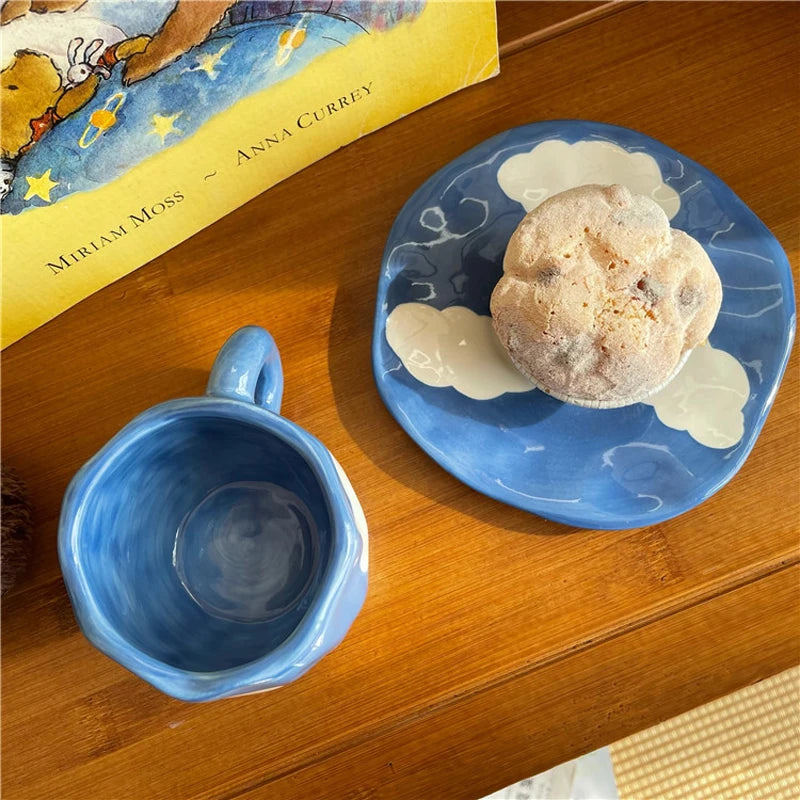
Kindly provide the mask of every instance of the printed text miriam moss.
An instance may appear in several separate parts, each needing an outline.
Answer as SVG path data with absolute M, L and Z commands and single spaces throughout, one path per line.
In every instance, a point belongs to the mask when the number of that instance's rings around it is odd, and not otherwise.
M 136 229 L 184 201 L 185 197 L 181 191 L 176 191 L 167 197 L 151 205 L 144 206 L 127 216 L 126 220 L 116 227 L 96 236 L 84 244 L 70 252 L 60 254 L 57 259 L 47 261 L 45 265 L 54 275 L 58 275 L 65 269 L 77 263 L 128 235 L 131 231 Z

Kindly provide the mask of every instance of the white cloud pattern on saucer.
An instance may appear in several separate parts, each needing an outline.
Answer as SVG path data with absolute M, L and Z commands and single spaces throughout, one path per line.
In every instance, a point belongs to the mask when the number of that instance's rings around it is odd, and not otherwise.
M 742 410 L 749 396 L 750 388 L 746 372 L 736 358 L 724 351 L 707 345 L 701 345 L 693 350 L 680 372 L 668 385 L 642 402 L 654 407 L 659 420 L 665 425 L 677 430 L 685 430 L 699 443 L 711 448 L 723 449 L 733 446 L 741 440 L 744 430 L 744 418 Z
M 386 322 L 386 337 L 390 346 L 413 377 L 427 385 L 435 387 L 452 387 L 465 396 L 478 400 L 492 399 L 508 392 L 529 392 L 535 387 L 514 366 L 495 334 L 490 317 L 477 314 L 465 306 L 451 306 L 441 311 L 424 303 L 403 303 L 394 308 Z
M 535 389 L 534 385 L 516 369 L 495 334 L 489 316 L 479 315 L 465 306 L 451 306 L 441 311 L 424 303 L 413 302 L 398 305 L 387 318 L 386 335 L 389 345 L 412 376 L 426 385 L 439 388 L 452 387 L 465 396 L 477 400 L 491 400 L 507 392 L 526 392 Z M 743 408 L 749 396 L 750 386 L 746 371 L 735 357 L 704 343 L 691 352 L 683 368 L 667 386 L 642 402 L 653 407 L 660 422 L 670 428 L 686 432 L 699 443 L 710 448 L 721 449 L 732 447 L 741 440 L 744 430 Z
M 531 151 L 511 156 L 498 169 L 497 178 L 499 186 L 508 197 L 521 203 L 528 213 L 547 198 L 570 188 L 587 184 L 622 184 L 634 192 L 650 197 L 661 206 L 671 220 L 680 208 L 680 195 L 664 182 L 658 164 L 652 156 L 642 152 L 630 152 L 615 144 L 604 141 L 578 141 L 572 145 L 560 140 L 547 140 L 537 145 Z

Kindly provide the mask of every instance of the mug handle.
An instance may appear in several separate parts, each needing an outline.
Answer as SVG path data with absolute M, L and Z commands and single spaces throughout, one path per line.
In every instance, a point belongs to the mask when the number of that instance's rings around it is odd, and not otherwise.
M 279 352 L 273 337 L 264 329 L 257 326 L 246 326 L 233 333 L 221 348 L 213 364 L 205 393 L 210 396 L 249 402 L 279 414 L 283 390 L 283 374 Z

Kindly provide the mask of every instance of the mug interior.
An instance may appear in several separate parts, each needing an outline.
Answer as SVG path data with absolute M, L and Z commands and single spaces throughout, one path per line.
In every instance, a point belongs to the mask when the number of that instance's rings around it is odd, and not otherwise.
M 179 669 L 207 672 L 243 665 L 267 654 L 291 636 L 312 603 L 332 556 L 333 528 L 328 501 L 313 468 L 296 449 L 265 427 L 231 417 L 197 413 L 189 415 L 174 414 L 103 454 L 91 487 L 84 495 L 74 523 L 80 527 L 76 545 L 84 576 L 99 611 L 126 641 L 152 657 Z

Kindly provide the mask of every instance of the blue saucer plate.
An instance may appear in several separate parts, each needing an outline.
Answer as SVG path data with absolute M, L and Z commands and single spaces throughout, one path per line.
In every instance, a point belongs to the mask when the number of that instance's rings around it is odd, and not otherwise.
M 762 428 L 786 366 L 795 331 L 795 305 L 789 261 L 776 239 L 748 207 L 714 174 L 660 142 L 629 129 L 586 121 L 550 121 L 521 126 L 489 139 L 442 168 L 415 192 L 400 212 L 389 235 L 379 280 L 372 352 L 374 374 L 381 397 L 397 421 L 431 458 L 470 487 L 498 500 L 561 523 L 587 528 L 624 529 L 657 523 L 692 509 L 725 485 L 743 465 Z M 731 355 L 745 368 L 750 390 L 743 407 L 744 433 L 739 443 L 727 448 L 710 447 L 661 423 L 652 406 L 641 403 L 613 410 L 593 410 L 565 404 L 537 390 L 510 391 L 490 399 L 476 400 L 451 386 L 429 386 L 412 376 L 386 340 L 386 319 L 402 303 L 422 303 L 440 312 L 456 305 L 488 317 L 490 295 L 501 274 L 503 256 L 509 238 L 527 211 L 550 194 L 582 183 L 622 183 L 659 201 L 674 227 L 686 231 L 703 245 L 719 273 L 724 287 L 721 312 L 708 341 Z

